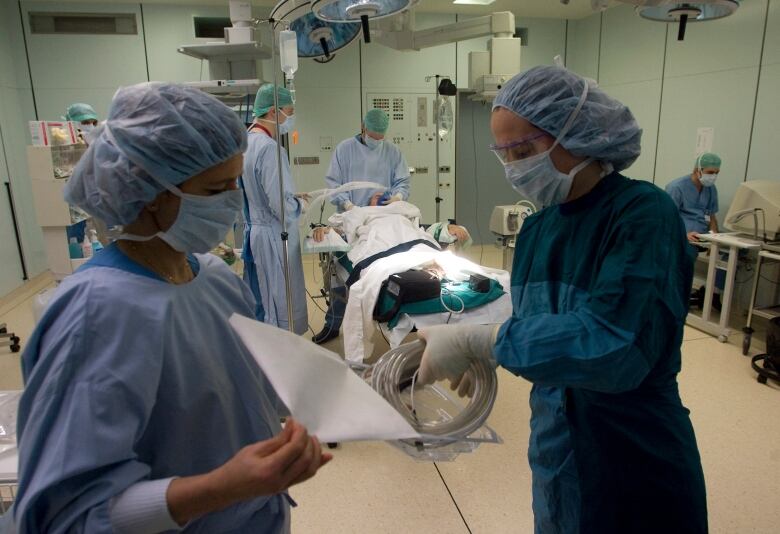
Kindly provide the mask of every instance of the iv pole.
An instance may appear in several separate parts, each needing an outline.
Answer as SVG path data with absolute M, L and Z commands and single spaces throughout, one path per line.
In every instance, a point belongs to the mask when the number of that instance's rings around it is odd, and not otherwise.
M 435 115 L 435 178 L 436 182 L 435 187 L 435 206 L 436 222 L 440 222 L 440 205 L 443 200 L 440 195 L 440 115 L 438 107 L 439 103 L 439 81 L 441 77 L 439 74 L 426 77 L 426 82 L 435 78 L 435 97 L 433 106 L 433 110 Z
M 276 142 L 277 162 L 277 169 L 279 181 L 280 208 L 281 222 L 281 232 L 280 236 L 282 244 L 283 254 L 283 267 L 285 282 L 285 292 L 287 308 L 288 328 L 289 332 L 294 332 L 291 285 L 289 258 L 289 247 L 288 240 L 289 236 L 286 226 L 286 207 L 282 164 L 281 147 L 279 131 L 279 111 L 278 88 L 278 77 L 276 59 L 276 34 L 274 26 L 275 20 L 271 18 L 267 20 L 271 30 L 271 45 L 274 92 L 275 124 L 275 128 L 274 137 Z

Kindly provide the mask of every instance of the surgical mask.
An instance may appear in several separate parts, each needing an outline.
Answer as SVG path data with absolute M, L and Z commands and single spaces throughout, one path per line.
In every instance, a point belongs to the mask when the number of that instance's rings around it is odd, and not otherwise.
M 93 131 L 96 127 L 96 126 L 90 123 L 85 123 L 87 124 L 81 124 L 79 125 L 79 129 L 85 134 L 86 134 Z
M 364 143 L 365 143 L 367 147 L 373 150 L 379 148 L 383 142 L 382 140 L 378 140 L 371 137 L 367 135 L 363 135 Z
M 576 166 L 567 174 L 560 172 L 555 166 L 550 156 L 553 150 L 569 130 L 583 105 L 587 96 L 589 87 L 586 81 L 577 105 L 570 115 L 554 143 L 548 150 L 543 153 L 519 160 L 504 163 L 506 177 L 510 185 L 521 195 L 527 198 L 540 209 L 546 207 L 563 203 L 568 196 L 575 175 L 594 160 L 590 157 Z
M 224 238 L 235 222 L 237 215 L 243 204 L 243 195 L 240 189 L 225 191 L 214 195 L 206 196 L 194 195 L 185 193 L 176 187 L 166 183 L 166 188 L 181 199 L 176 219 L 170 228 L 150 236 L 138 236 L 130 234 L 122 234 L 119 238 L 134 241 L 146 241 L 159 237 L 174 249 L 180 252 L 205 253 L 216 247 Z
M 285 114 L 284 111 L 280 110 L 281 114 L 287 119 L 283 123 L 279 125 L 279 130 L 282 135 L 290 133 L 294 130 L 295 120 L 296 114 L 289 115 Z
M 704 187 L 712 187 L 715 183 L 718 177 L 718 173 L 707 174 L 703 173 L 700 176 L 700 181 Z

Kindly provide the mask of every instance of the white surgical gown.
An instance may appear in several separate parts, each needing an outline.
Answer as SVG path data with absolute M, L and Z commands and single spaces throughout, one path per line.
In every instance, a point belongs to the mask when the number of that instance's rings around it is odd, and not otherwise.
M 326 180 L 329 188 L 335 188 L 348 183 L 359 181 L 369 181 L 385 185 L 392 195 L 400 195 L 403 201 L 409 198 L 410 174 L 408 165 L 400 149 L 388 141 L 384 141 L 379 148 L 372 149 L 363 144 L 359 135 L 343 141 L 337 146 L 333 154 Z M 357 206 L 368 206 L 371 198 L 374 194 L 382 191 L 367 189 L 359 189 L 333 196 L 331 202 L 340 208 L 346 200 Z
M 203 474 L 221 465 L 244 446 L 273 436 L 280 431 L 274 391 L 227 321 L 233 312 L 252 317 L 254 298 L 239 278 L 219 259 L 210 255 L 197 255 L 198 275 L 188 284 L 171 285 L 129 259 L 111 244 L 78 272 L 63 281 L 34 332 L 22 357 L 25 389 L 20 405 L 18 423 L 20 460 L 19 489 L 13 516 L 19 533 L 67 532 L 110 533 L 110 500 L 138 481 Z M 184 532 L 286 532 L 289 527 L 289 508 L 284 494 L 254 499 L 188 522 Z
M 248 148 L 244 156 L 244 170 L 242 180 L 248 206 L 248 216 L 245 229 L 250 247 L 251 259 L 245 254 L 245 270 L 254 268 L 257 279 L 256 297 L 263 305 L 265 322 L 288 330 L 288 319 L 281 233 L 281 213 L 276 143 L 264 130 L 256 129 L 248 135 Z M 282 150 L 282 167 L 285 194 L 286 226 L 289 237 L 288 242 L 293 311 L 294 332 L 302 335 L 308 328 L 308 315 L 298 226 L 302 208 L 299 200 L 294 197 L 295 188 L 291 178 L 289 162 L 286 151 Z

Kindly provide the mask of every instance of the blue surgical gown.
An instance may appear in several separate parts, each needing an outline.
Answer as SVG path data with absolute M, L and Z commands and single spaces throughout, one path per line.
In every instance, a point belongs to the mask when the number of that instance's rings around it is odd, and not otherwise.
M 126 257 L 113 243 L 61 284 L 35 330 L 21 360 L 26 387 L 19 406 L 18 427 L 20 459 L 19 490 L 13 513 L 19 533 L 67 532 L 110 533 L 110 500 L 138 481 L 207 473 L 227 461 L 241 448 L 280 432 L 276 394 L 228 322 L 233 313 L 252 317 L 255 301 L 246 286 L 221 260 L 211 255 L 196 255 L 197 275 L 189 284 L 171 285 Z M 189 522 L 184 532 L 286 532 L 289 528 L 289 509 L 286 494 L 250 500 Z
M 631 180 L 615 172 L 602 179 L 592 191 L 576 200 L 543 210 L 525 221 L 518 237 L 512 272 L 513 315 L 500 329 L 495 351 L 500 365 L 534 383 L 530 401 L 532 413 L 529 459 L 533 475 L 533 505 L 537 533 L 701 533 L 707 530 L 705 486 L 699 455 L 689 413 L 680 400 L 676 376 L 680 370 L 682 337 L 693 270 L 693 249 L 688 246 L 682 221 L 668 195 L 648 182 Z
M 718 194 L 715 186 L 703 187 L 700 192 L 693 182 L 691 176 L 687 175 L 674 180 L 666 186 L 666 191 L 672 198 L 683 220 L 687 232 L 707 233 L 710 228 L 710 217 L 718 213 Z
M 359 189 L 337 195 L 330 201 L 341 209 L 344 202 L 349 201 L 360 207 L 369 205 L 370 199 L 375 193 L 389 190 L 392 195 L 400 195 L 404 201 L 409 198 L 410 178 L 409 167 L 400 149 L 389 141 L 384 141 L 377 149 L 371 149 L 362 142 L 361 135 L 341 141 L 335 149 L 326 178 L 326 182 L 329 188 L 336 188 L 345 184 L 358 181 L 367 181 L 385 185 L 385 190 Z
M 244 278 L 253 290 L 258 302 L 262 303 L 263 315 L 256 319 L 288 330 L 288 318 L 283 250 L 281 238 L 282 228 L 281 223 L 282 209 L 279 188 L 276 141 L 259 128 L 250 132 L 248 139 L 248 148 L 244 155 L 244 165 L 242 183 L 247 203 L 244 242 Z M 285 201 L 286 230 L 288 234 L 289 266 L 291 282 L 294 332 L 301 335 L 308 330 L 308 314 L 298 226 L 302 208 L 301 202 L 294 196 L 294 187 L 286 151 L 282 150 L 282 167 Z

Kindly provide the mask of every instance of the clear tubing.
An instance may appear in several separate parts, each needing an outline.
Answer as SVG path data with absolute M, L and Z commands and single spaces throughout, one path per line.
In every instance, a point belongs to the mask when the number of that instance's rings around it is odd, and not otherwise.
M 464 439 L 483 426 L 493 406 L 497 393 L 497 378 L 493 365 L 486 360 L 474 360 L 468 370 L 474 383 L 474 392 L 469 402 L 462 411 L 449 421 L 435 422 L 420 420 L 414 408 L 414 389 L 416 385 L 416 376 L 425 346 L 420 340 L 392 349 L 382 356 L 370 370 L 370 381 L 373 388 L 419 432 L 426 437 L 423 441 L 423 446 L 434 447 Z M 407 383 L 411 383 L 411 409 L 404 400 L 402 395 Z M 408 440 L 410 444 L 420 445 L 416 440 Z

